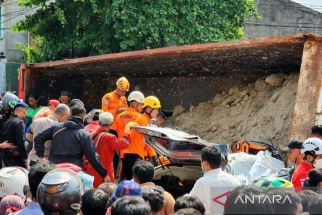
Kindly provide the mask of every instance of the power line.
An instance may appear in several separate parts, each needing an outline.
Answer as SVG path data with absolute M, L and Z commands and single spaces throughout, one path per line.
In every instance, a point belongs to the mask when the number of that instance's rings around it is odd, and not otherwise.
M 23 13 L 18 15 L 7 19 L 0 23 L 1 25 L 9 21 L 17 18 L 21 16 L 25 15 L 32 12 L 29 11 L 25 13 Z
M 321 27 L 305 26 L 288 25 L 276 25 L 272 24 L 256 23 L 252 23 L 246 22 L 245 25 L 261 26 L 273 27 L 277 27 L 292 28 L 310 29 L 321 29 L 322 31 L 322 25 Z

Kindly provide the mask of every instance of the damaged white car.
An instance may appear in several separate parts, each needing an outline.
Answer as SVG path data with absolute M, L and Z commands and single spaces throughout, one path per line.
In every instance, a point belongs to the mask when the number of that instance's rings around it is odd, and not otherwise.
M 222 169 L 234 175 L 240 179 L 243 184 L 250 184 L 262 177 L 279 174 L 279 171 L 283 170 L 284 164 L 281 160 L 272 156 L 272 152 L 270 150 L 264 151 L 259 151 L 257 155 L 252 155 L 242 152 L 231 154 L 228 153 L 229 149 L 227 144 L 217 144 L 208 142 L 195 135 L 191 135 L 181 131 L 168 128 L 137 126 L 134 129 L 145 136 L 145 142 L 153 147 L 158 155 L 166 158 L 169 162 L 161 165 L 155 168 L 155 184 L 159 185 L 172 194 L 175 198 L 187 193 L 189 193 L 197 179 L 203 176 L 203 173 L 201 167 L 201 150 L 205 147 L 210 146 L 215 147 L 222 153 Z
M 226 144 L 212 144 L 200 138 L 199 136 L 187 134 L 187 133 L 169 128 L 152 127 L 142 126 L 133 127 L 136 131 L 145 135 L 145 142 L 153 147 L 158 155 L 165 157 L 170 162 L 159 166 L 155 168 L 155 178 L 154 180 L 155 184 L 162 186 L 166 190 L 170 192 L 175 198 L 189 192 L 192 188 L 196 180 L 203 176 L 203 173 L 201 169 L 201 151 L 203 147 L 210 146 L 216 147 L 221 151 L 223 158 L 223 166 L 225 166 L 228 152 L 228 148 Z

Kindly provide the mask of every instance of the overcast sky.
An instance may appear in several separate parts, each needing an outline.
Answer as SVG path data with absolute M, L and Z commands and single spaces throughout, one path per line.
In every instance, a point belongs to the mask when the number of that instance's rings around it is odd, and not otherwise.
M 311 8 L 318 11 L 322 12 L 322 0 L 292 0 L 295 2 L 302 4 Z

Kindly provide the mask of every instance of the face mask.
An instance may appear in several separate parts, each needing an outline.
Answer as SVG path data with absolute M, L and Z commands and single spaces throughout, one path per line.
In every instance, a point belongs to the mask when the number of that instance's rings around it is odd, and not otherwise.
M 322 159 L 318 159 L 318 161 L 317 159 L 314 165 L 314 167 L 318 169 L 322 168 Z

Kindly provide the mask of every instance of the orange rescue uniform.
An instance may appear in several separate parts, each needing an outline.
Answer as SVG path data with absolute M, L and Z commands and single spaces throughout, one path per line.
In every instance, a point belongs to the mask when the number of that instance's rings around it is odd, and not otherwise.
M 128 147 L 126 149 L 122 150 L 123 154 L 136 154 L 142 158 L 143 160 L 148 154 L 148 157 L 152 158 L 152 157 L 156 156 L 156 154 L 153 148 L 144 142 L 144 135 L 141 134 L 137 132 L 133 129 L 131 129 L 130 137 L 131 137 L 130 143 Z M 150 122 L 150 118 L 149 116 L 145 114 L 141 114 L 135 121 L 139 126 L 149 126 Z
M 128 108 L 126 97 L 124 96 L 119 97 L 117 96 L 115 91 L 114 91 L 104 95 L 102 98 L 102 109 L 105 113 L 107 111 L 112 113 L 114 117 L 114 119 L 117 115 L 116 111 L 121 108 Z

